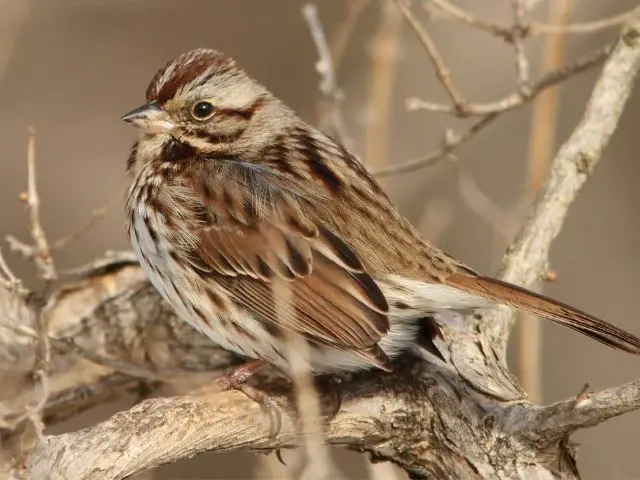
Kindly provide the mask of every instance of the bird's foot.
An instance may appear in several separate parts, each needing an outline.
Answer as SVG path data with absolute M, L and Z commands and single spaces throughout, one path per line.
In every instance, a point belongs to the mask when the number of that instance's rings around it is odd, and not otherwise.
M 271 395 L 266 392 L 247 384 L 247 381 L 259 370 L 268 364 L 262 360 L 252 360 L 242 365 L 238 366 L 219 380 L 219 384 L 222 390 L 239 390 L 251 399 L 260 404 L 263 410 L 269 417 L 269 432 L 271 437 L 277 436 L 281 429 L 282 425 L 282 409 Z

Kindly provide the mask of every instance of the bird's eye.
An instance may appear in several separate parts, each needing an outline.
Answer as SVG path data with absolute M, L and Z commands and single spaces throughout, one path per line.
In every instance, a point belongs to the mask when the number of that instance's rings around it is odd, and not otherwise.
M 212 103 L 206 101 L 202 101 L 195 104 L 192 109 L 192 114 L 195 119 L 200 120 L 206 120 L 212 116 L 214 112 L 215 108 Z

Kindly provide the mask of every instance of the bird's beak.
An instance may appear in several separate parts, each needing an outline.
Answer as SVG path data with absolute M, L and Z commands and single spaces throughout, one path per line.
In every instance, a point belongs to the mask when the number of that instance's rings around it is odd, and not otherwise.
M 157 102 L 152 101 L 144 105 L 137 108 L 124 115 L 122 118 L 123 122 L 129 123 L 142 130 L 146 133 L 168 133 L 175 127 L 174 123 L 170 121 L 169 115 L 165 112 Z

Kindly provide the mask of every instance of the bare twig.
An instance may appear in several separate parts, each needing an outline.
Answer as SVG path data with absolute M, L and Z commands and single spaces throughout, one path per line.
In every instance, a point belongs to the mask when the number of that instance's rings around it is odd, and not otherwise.
M 393 0 L 409 25 L 415 33 L 428 55 L 434 67 L 436 76 L 443 86 L 453 104 L 454 109 L 459 112 L 463 112 L 466 110 L 467 100 L 463 98 L 454 85 L 451 76 L 451 72 L 445 64 L 432 39 L 429 33 L 412 12 L 405 0 Z
M 523 212 L 526 205 L 524 201 L 516 202 L 516 204 L 512 209 L 506 210 L 495 204 L 482 190 L 476 183 L 472 176 L 466 172 L 462 166 L 458 165 L 457 171 L 458 175 L 458 190 L 462 199 L 468 207 L 480 217 L 487 221 L 493 229 L 499 232 L 505 242 L 510 241 L 517 230 L 518 220 Z
M 57 278 L 57 274 L 48 241 L 40 220 L 40 202 L 37 190 L 36 177 L 35 142 L 35 131 L 31 126 L 28 130 L 27 157 L 28 182 L 27 193 L 22 195 L 28 210 L 30 222 L 30 230 L 34 245 L 30 246 L 22 243 L 12 237 L 7 237 L 11 247 L 25 256 L 33 260 L 45 282 L 45 289 L 42 295 L 22 293 L 36 329 L 35 348 L 35 359 L 32 371 L 33 378 L 40 387 L 40 391 L 35 405 L 26 405 L 24 416 L 30 419 L 38 436 L 42 436 L 44 428 L 41 415 L 49 397 L 49 383 L 48 379 L 51 357 L 45 306 L 52 282 Z M 18 280 L 10 271 L 2 258 L 2 269 L 9 281 L 14 287 L 14 292 L 20 292 Z
M 396 165 L 392 165 L 373 172 L 377 177 L 382 177 L 410 172 L 431 166 L 442 160 L 458 148 L 466 143 L 501 115 L 507 111 L 524 106 L 547 88 L 557 84 L 572 76 L 586 71 L 602 64 L 608 57 L 614 46 L 610 45 L 599 49 L 573 62 L 543 76 L 528 91 L 524 97 L 518 92 L 494 104 L 469 104 L 467 113 L 483 115 L 483 117 L 466 132 L 450 140 L 446 141 L 445 146 L 423 157 L 406 161 Z M 427 104 L 411 98 L 408 102 L 411 109 L 421 108 Z M 455 114 L 455 110 L 445 105 L 441 111 Z
M 472 139 L 475 135 L 488 126 L 499 117 L 499 113 L 492 113 L 482 118 L 478 121 L 464 133 L 459 135 L 445 135 L 443 147 L 423 157 L 406 161 L 398 165 L 392 165 L 372 172 L 373 175 L 379 178 L 415 171 L 435 164 L 445 158 L 454 151 Z
M 88 220 L 81 227 L 58 239 L 51 244 L 51 250 L 58 250 L 64 248 L 70 243 L 81 237 L 94 227 L 97 224 L 106 217 L 113 204 L 120 198 L 120 192 L 115 195 L 103 206 L 91 212 Z
M 342 99 L 342 94 L 338 86 L 330 48 L 320 21 L 316 5 L 312 3 L 308 3 L 303 6 L 302 11 L 304 17 L 307 23 L 318 53 L 319 59 L 315 66 L 320 77 L 319 88 L 323 96 L 329 105 L 329 114 L 328 116 L 331 120 L 331 125 L 339 139 L 346 145 L 350 145 L 351 141 L 347 133 L 344 120 L 340 106 Z M 324 122 L 321 121 L 321 127 Z
M 523 39 L 543 35 L 574 34 L 589 34 L 612 28 L 616 28 L 631 20 L 640 13 L 640 6 L 626 12 L 594 21 L 588 22 L 560 23 L 551 23 L 531 22 L 523 24 Z M 451 19 L 468 25 L 479 30 L 484 31 L 502 39 L 508 43 L 514 43 L 514 30 L 512 26 L 480 19 L 469 12 L 453 4 L 447 0 L 430 0 L 424 4 L 428 12 L 438 11 Z M 526 10 L 531 10 L 531 6 L 526 6 Z
M 447 15 L 453 19 L 477 29 L 485 31 L 503 39 L 512 44 L 513 32 L 511 28 L 492 22 L 488 22 L 477 18 L 470 13 L 459 7 L 450 3 L 448 0 L 431 0 L 424 3 L 425 9 L 430 13 L 436 10 Z
M 9 291 L 17 294 L 19 297 L 24 299 L 28 295 L 29 291 L 27 289 L 23 288 L 21 280 L 16 277 L 8 266 L 0 248 L 0 285 Z
M 513 45 L 515 50 L 517 73 L 518 73 L 517 88 L 521 94 L 526 95 L 529 87 L 529 64 L 526 55 L 524 44 L 525 18 L 526 9 L 525 0 L 512 0 L 512 6 L 514 14 L 513 41 Z
M 30 220 L 30 229 L 32 238 L 34 242 L 34 247 L 23 243 L 11 236 L 7 236 L 7 240 L 13 250 L 19 252 L 26 258 L 33 259 L 41 272 L 42 278 L 47 281 L 55 280 L 57 276 L 53 259 L 49 245 L 40 219 L 39 208 L 40 203 L 36 185 L 35 146 L 35 131 L 31 126 L 28 131 L 27 157 L 28 175 L 28 189 L 27 194 L 22 197 L 26 202 Z
M 611 52 L 613 45 L 607 45 L 581 57 L 574 61 L 545 74 L 525 91 L 521 92 L 515 92 L 498 101 L 487 103 L 469 103 L 464 113 L 457 112 L 454 107 L 424 101 L 413 97 L 407 100 L 407 109 L 412 110 L 425 110 L 438 113 L 448 113 L 462 117 L 473 116 L 482 116 L 491 113 L 499 113 L 522 107 L 533 99 L 540 93 L 551 86 L 556 85 L 573 76 L 587 71 L 602 64 Z
M 616 15 L 590 22 L 579 23 L 557 22 L 547 24 L 535 22 L 530 23 L 528 30 L 530 36 L 543 35 L 553 35 L 577 33 L 594 33 L 606 29 L 618 27 L 640 15 L 640 6 L 629 11 Z

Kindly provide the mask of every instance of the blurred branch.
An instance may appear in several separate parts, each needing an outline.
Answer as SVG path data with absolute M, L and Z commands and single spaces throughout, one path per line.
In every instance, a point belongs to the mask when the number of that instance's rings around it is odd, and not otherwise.
M 70 243 L 81 237 L 93 228 L 97 224 L 104 219 L 115 202 L 121 198 L 121 192 L 116 192 L 118 193 L 108 200 L 106 204 L 92 211 L 86 223 L 76 230 L 71 232 L 55 241 L 51 245 L 51 249 L 55 251 L 64 248 Z
M 561 22 L 545 24 L 536 22 L 532 22 L 528 28 L 530 36 L 543 35 L 552 35 L 578 33 L 594 33 L 605 29 L 616 28 L 625 23 L 640 15 L 640 6 L 618 15 L 613 16 L 590 22 L 578 23 Z
M 429 0 L 424 3 L 425 10 L 430 14 L 439 13 L 445 14 L 445 16 L 475 28 L 489 33 L 511 43 L 513 35 L 511 28 L 495 23 L 482 20 L 477 18 L 469 12 L 451 3 L 447 0 Z
M 574 23 L 555 21 L 544 23 L 534 21 L 530 22 L 523 22 L 520 26 L 522 39 L 543 35 L 572 34 L 584 34 L 595 33 L 606 29 L 617 28 L 640 14 L 640 7 L 636 7 L 626 12 L 590 22 Z M 514 43 L 514 27 L 480 19 L 471 13 L 453 4 L 448 0 L 430 0 L 424 3 L 424 8 L 430 13 L 441 13 L 446 18 L 460 22 L 493 35 L 500 38 L 508 43 Z M 525 11 L 531 10 L 531 6 L 524 0 Z
M 400 39 L 402 22 L 398 10 L 390 3 L 383 3 L 382 6 L 380 26 L 371 46 L 372 65 L 368 92 L 367 109 L 367 126 L 365 136 L 365 149 L 364 157 L 367 167 L 373 169 L 381 168 L 388 161 L 392 116 L 390 110 L 393 94 L 396 69 L 396 64 L 400 54 Z
M 312 3 L 308 3 L 303 6 L 302 10 L 303 16 L 307 23 L 318 53 L 320 59 L 316 63 L 316 69 L 320 77 L 319 88 L 321 93 L 327 104 L 326 108 L 328 112 L 327 116 L 330 120 L 331 126 L 342 143 L 348 146 L 351 144 L 351 140 L 347 133 L 345 124 L 341 109 L 342 93 L 337 84 L 337 80 L 330 49 L 321 23 L 319 17 L 316 5 Z M 320 123 L 321 127 L 326 127 L 326 121 L 321 119 Z
M 298 434 L 303 433 L 299 439 L 306 455 L 306 460 L 301 466 L 302 473 L 299 477 L 303 479 L 312 479 L 323 480 L 338 479 L 337 470 L 333 463 L 327 446 L 324 442 L 324 433 L 319 394 L 315 387 L 313 375 L 310 366 L 311 352 L 308 343 L 301 337 L 296 335 L 288 329 L 285 333 L 285 354 L 290 370 L 290 377 L 294 385 L 295 401 L 299 419 L 296 430 Z M 290 308 L 292 294 L 290 286 L 283 281 L 276 281 L 273 285 L 276 315 L 280 317 L 286 317 L 286 312 Z
M 0 5 L 0 79 L 2 78 L 11 59 L 15 45 L 29 13 L 29 7 L 26 0 L 4 0 Z
M 346 14 L 342 22 L 337 29 L 332 39 L 331 44 L 332 59 L 335 71 L 338 71 L 345 53 L 346 47 L 351 38 L 357 22 L 370 0 L 350 0 L 345 2 Z

